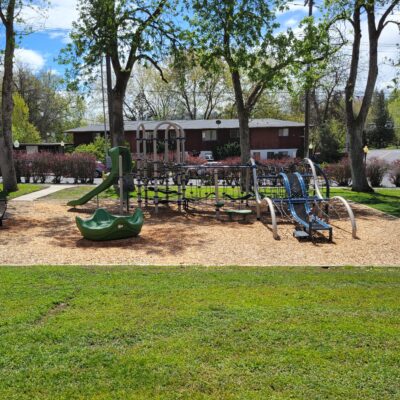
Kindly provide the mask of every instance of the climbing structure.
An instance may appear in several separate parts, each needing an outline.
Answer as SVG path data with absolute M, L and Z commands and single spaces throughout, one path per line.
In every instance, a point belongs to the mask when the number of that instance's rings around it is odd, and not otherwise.
M 185 132 L 177 123 L 167 121 L 159 123 L 152 131 L 146 131 L 145 123 L 140 124 L 137 131 L 137 148 L 135 177 L 137 185 L 137 201 L 139 207 L 153 207 L 156 215 L 162 205 L 170 206 L 176 205 L 177 211 L 215 213 L 216 217 L 240 215 L 244 218 L 254 212 L 259 220 L 266 219 L 271 223 L 274 238 L 278 239 L 278 220 L 291 220 L 295 225 L 295 236 L 299 238 L 310 238 L 328 231 L 328 239 L 332 241 L 332 227 L 329 221 L 332 214 L 338 215 L 337 208 L 341 205 L 352 224 L 352 235 L 356 237 L 356 228 L 354 216 L 348 203 L 342 198 L 330 198 L 329 181 L 323 171 L 310 160 L 277 163 L 273 162 L 257 163 L 252 159 L 245 165 L 225 165 L 221 163 L 208 163 L 201 165 L 190 165 L 186 163 L 185 148 Z

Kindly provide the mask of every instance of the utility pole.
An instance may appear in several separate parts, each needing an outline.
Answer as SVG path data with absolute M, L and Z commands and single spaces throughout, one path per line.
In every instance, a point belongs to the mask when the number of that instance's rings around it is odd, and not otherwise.
M 304 140 L 304 155 L 307 159 L 309 156 L 309 145 L 310 123 L 310 90 L 307 86 L 305 94 L 305 117 Z M 314 0 L 305 0 L 305 7 L 308 3 L 309 13 L 308 11 L 308 15 L 310 18 L 313 14 L 313 4 Z M 308 64 L 306 68 L 307 72 L 308 73 L 310 69 L 310 65 Z M 309 28 L 308 33 L 309 35 L 310 30 Z
M 115 136 L 115 135 L 113 123 L 113 103 L 112 82 L 111 60 L 111 59 L 110 55 L 106 54 L 106 71 L 107 89 L 108 103 L 109 125 L 109 132 L 111 140 L 112 146 Z

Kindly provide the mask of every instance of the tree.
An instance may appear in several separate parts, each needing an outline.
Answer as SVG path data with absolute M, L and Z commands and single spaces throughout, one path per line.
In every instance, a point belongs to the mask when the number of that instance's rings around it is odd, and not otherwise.
M 394 129 L 394 125 L 393 120 L 390 115 L 385 98 L 385 95 L 383 91 L 376 91 L 373 96 L 371 109 L 372 113 L 372 129 L 367 130 L 367 136 L 368 144 L 378 148 L 382 148 L 392 143 L 395 138 Z
M 100 65 L 101 57 L 105 54 L 110 57 L 113 71 L 115 76 L 114 85 L 111 91 L 111 115 L 110 128 L 113 145 L 122 145 L 124 141 L 124 114 L 123 110 L 126 90 L 133 68 L 137 62 L 148 63 L 153 66 L 163 75 L 159 63 L 160 57 L 168 46 L 176 41 L 178 29 L 166 16 L 167 12 L 173 13 L 172 4 L 167 0 L 82 0 L 79 5 L 79 20 L 74 23 L 71 35 L 72 42 L 67 48 L 65 54 L 70 56 L 64 58 L 64 62 L 73 62 L 73 71 L 80 76 L 88 74 L 93 76 L 94 69 Z
M 369 186 L 364 165 L 363 140 L 363 133 L 378 75 L 378 45 L 379 39 L 384 29 L 389 23 L 394 22 L 389 19 L 391 14 L 398 5 L 400 0 L 355 0 L 348 0 L 334 1 L 332 0 L 327 3 L 332 7 L 334 17 L 350 22 L 353 30 L 352 51 L 349 74 L 348 73 L 345 91 L 346 123 L 349 140 L 349 146 L 351 162 L 352 178 L 352 191 L 370 192 L 374 190 Z M 367 80 L 362 98 L 360 110 L 357 113 L 354 108 L 355 94 L 355 90 L 358 82 L 360 62 L 360 49 L 362 33 L 362 19 L 363 13 L 365 13 L 368 30 L 369 50 L 369 57 L 367 69 Z
M 13 62 L 15 47 L 15 38 L 14 21 L 19 9 L 19 1 L 16 6 L 16 0 L 0 1 L 0 18 L 5 28 L 6 38 L 6 44 L 4 54 L 4 72 L 2 85 L 1 102 L 1 118 L 0 141 L 0 169 L 2 173 L 3 181 L 3 190 L 9 192 L 18 190 L 15 167 L 13 158 L 12 129 L 13 100 L 12 95 Z
M 14 93 L 13 96 L 14 108 L 13 108 L 12 131 L 12 135 L 13 141 L 17 140 L 24 143 L 40 143 L 41 139 L 39 132 L 34 125 L 29 122 L 29 109 L 23 98 L 18 93 Z
M 62 78 L 49 71 L 43 71 L 39 74 L 35 74 L 25 67 L 18 66 L 14 75 L 14 84 L 17 91 L 23 98 L 29 109 L 29 121 L 38 129 L 43 140 L 48 141 L 48 133 L 55 134 L 56 140 L 60 140 L 64 138 L 64 132 L 81 124 L 84 116 L 86 105 L 82 96 L 78 93 L 74 91 L 66 92 Z
M 227 86 L 226 77 L 226 69 L 224 63 L 215 64 L 213 70 L 207 70 L 202 67 L 198 56 L 194 51 L 182 51 L 175 55 L 175 60 L 170 64 L 169 75 L 170 89 L 176 91 L 180 102 L 188 118 L 193 120 L 198 119 L 210 119 L 217 109 L 219 105 L 225 101 L 230 90 Z
M 307 64 L 308 60 L 315 59 L 315 46 L 326 43 L 321 33 L 326 35 L 326 31 L 310 28 L 306 39 L 298 40 L 290 29 L 286 32 L 278 32 L 279 25 L 276 20 L 276 13 L 284 10 L 286 2 L 278 0 L 272 3 L 261 0 L 194 0 L 187 2 L 194 14 L 191 23 L 195 43 L 202 60 L 204 66 L 210 69 L 214 68 L 216 62 L 224 61 L 228 68 L 232 83 L 239 123 L 242 162 L 247 162 L 250 154 L 249 119 L 252 111 L 266 88 L 273 87 L 282 88 L 290 74 L 300 64 Z
M 398 146 L 400 146 L 400 92 L 397 88 L 397 90 L 393 90 L 390 96 L 389 95 L 388 108 L 389 112 L 392 119 L 394 123 L 394 127 L 396 144 Z

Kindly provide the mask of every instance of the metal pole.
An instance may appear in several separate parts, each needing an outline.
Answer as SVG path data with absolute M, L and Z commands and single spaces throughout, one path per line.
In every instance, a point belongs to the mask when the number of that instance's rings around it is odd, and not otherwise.
M 107 86 L 108 102 L 109 124 L 109 129 L 111 140 L 113 141 L 115 134 L 114 130 L 113 117 L 113 103 L 112 82 L 111 62 L 111 58 L 110 55 L 106 54 L 106 68 Z
M 105 99 L 104 88 L 103 59 L 103 55 L 101 58 L 101 78 L 102 96 L 103 114 L 104 124 L 104 128 L 105 148 L 105 156 L 107 159 L 108 151 L 108 138 L 106 120 L 106 112 Z
M 218 176 L 218 172 L 217 168 L 214 172 L 215 193 L 215 197 L 216 213 L 216 218 L 219 219 L 220 217 L 219 197 L 219 187 Z
M 124 210 L 123 195 L 124 194 L 123 187 L 123 160 L 122 155 L 119 155 L 119 178 L 120 196 L 120 214 L 122 215 L 124 214 Z
M 310 120 L 310 90 L 307 86 L 307 89 L 305 93 L 305 117 L 304 140 L 304 157 L 307 158 L 309 157 L 309 142 Z M 313 0 L 306 0 L 305 4 L 306 6 L 308 3 L 309 9 L 308 15 L 310 18 L 313 14 Z M 306 70 L 307 70 L 307 75 L 310 70 L 310 66 L 308 63 Z

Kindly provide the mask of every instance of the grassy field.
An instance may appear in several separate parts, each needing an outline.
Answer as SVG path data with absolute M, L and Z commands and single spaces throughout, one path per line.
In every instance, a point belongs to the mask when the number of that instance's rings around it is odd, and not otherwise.
M 0 268 L 0 398 L 5 399 L 327 399 L 400 399 L 400 344 L 399 339 L 400 317 L 400 269 L 333 268 L 218 268 L 42 267 L 12 268 Z
M 12 199 L 17 197 L 44 189 L 48 187 L 47 185 L 39 184 L 27 184 L 21 183 L 17 185 L 19 189 L 17 192 L 13 192 L 8 195 L 8 199 Z M 0 185 L 0 191 L 4 190 L 3 189 L 3 185 L 1 183 Z
M 80 186 L 69 188 L 53 193 L 45 198 L 47 199 L 56 200 L 63 200 L 67 201 L 80 198 L 81 197 L 96 187 L 95 184 L 91 186 Z M 99 194 L 99 198 L 118 198 L 113 188 L 111 188 Z
M 347 199 L 369 206 L 394 216 L 400 217 L 400 189 L 375 189 L 375 193 L 368 193 L 352 192 L 351 189 L 339 188 L 331 188 L 331 196 L 338 195 L 342 196 Z

